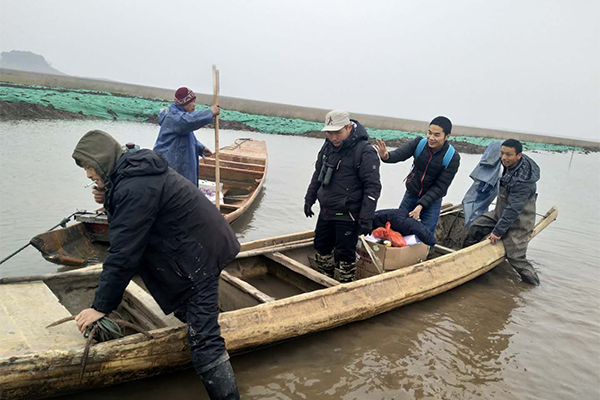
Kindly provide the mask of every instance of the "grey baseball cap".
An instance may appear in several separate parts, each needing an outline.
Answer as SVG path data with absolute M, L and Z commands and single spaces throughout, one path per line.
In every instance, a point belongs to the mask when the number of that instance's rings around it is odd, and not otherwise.
M 325 120 L 325 125 L 322 131 L 337 131 L 341 129 L 345 126 L 350 124 L 349 113 L 345 111 L 341 110 L 334 110 L 326 114 Z

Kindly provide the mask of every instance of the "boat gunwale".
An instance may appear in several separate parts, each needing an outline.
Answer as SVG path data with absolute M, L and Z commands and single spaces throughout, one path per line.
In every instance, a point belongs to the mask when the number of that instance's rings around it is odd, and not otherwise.
M 505 254 L 504 243 L 493 244 L 488 241 L 482 241 L 466 248 L 410 266 L 353 282 L 322 289 L 246 308 L 220 313 L 219 320 L 228 351 L 234 353 L 262 344 L 275 343 L 289 338 L 336 327 L 348 323 L 366 319 L 398 307 L 431 297 L 465 283 L 490 270 L 503 261 Z M 102 386 L 102 379 L 108 377 L 115 378 L 111 383 L 119 383 L 118 375 L 136 374 L 135 363 L 126 357 L 120 359 L 119 366 L 107 374 L 98 374 L 97 371 L 110 369 L 105 365 L 116 355 L 143 353 L 136 360 L 144 359 L 151 360 L 169 354 L 169 362 L 162 364 L 162 369 L 177 367 L 189 364 L 189 353 L 184 353 L 187 348 L 186 326 L 159 328 L 150 332 L 158 338 L 147 340 L 140 334 L 95 345 L 90 352 L 88 368 L 89 373 L 79 382 L 76 366 L 72 366 L 74 357 L 79 360 L 84 350 L 52 350 L 4 359 L 0 359 L 0 368 L 7 366 L 20 370 L 9 374 L 0 374 L 0 383 L 14 383 L 13 390 L 26 390 L 20 382 L 20 378 L 28 385 L 44 376 L 62 380 L 63 386 L 72 383 L 68 388 L 72 391 L 94 382 Z M 481 257 L 476 267 L 466 267 L 452 279 L 439 281 L 430 277 L 439 271 L 448 273 L 449 268 L 434 268 L 455 263 L 465 266 L 456 260 L 474 257 Z M 557 218 L 558 210 L 553 206 L 538 223 L 530 236 L 530 240 Z M 303 312 L 293 317 L 289 315 L 290 305 L 294 304 L 300 311 L 307 305 L 320 303 L 328 312 Z M 47 367 L 43 372 L 38 371 L 37 379 L 31 379 L 31 369 L 27 367 L 30 362 L 34 366 L 41 361 L 47 362 Z M 161 344 L 180 343 L 183 347 L 176 353 L 160 353 Z M 402 278 L 412 275 L 418 284 L 419 278 L 427 283 L 421 286 L 406 288 L 410 280 Z M 342 303 L 350 297 L 358 307 L 335 307 L 335 302 Z M 269 332 L 269 323 L 277 322 L 281 332 Z M 386 299 L 385 295 L 387 291 L 396 295 L 391 299 Z M 263 340 L 270 333 L 269 341 Z M 388 291 L 382 290 L 388 285 Z M 143 354 L 145 348 L 148 354 Z

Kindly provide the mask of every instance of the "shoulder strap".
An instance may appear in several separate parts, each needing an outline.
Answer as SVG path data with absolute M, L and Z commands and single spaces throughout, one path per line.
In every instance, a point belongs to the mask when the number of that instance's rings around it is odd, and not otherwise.
M 443 165 L 445 169 L 447 168 L 453 157 L 455 153 L 455 151 L 454 147 L 450 144 L 449 143 L 449 147 L 446 152 L 443 159 Z
M 443 165 L 445 169 L 447 168 L 453 157 L 455 153 L 455 149 L 450 143 L 449 146 L 444 156 L 443 161 Z M 417 148 L 415 150 L 414 157 L 415 161 L 419 156 L 423 150 L 427 142 L 426 138 L 422 138 L 418 144 Z
M 425 138 L 421 138 L 415 150 L 414 155 L 414 159 L 416 160 L 419 156 L 423 150 L 427 142 L 427 139 Z

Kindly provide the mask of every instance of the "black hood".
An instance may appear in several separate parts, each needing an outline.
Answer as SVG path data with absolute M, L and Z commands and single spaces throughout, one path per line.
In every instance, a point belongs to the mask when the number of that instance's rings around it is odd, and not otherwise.
M 145 149 L 134 152 L 126 152 L 120 157 L 114 170 L 111 174 L 111 182 L 116 183 L 123 178 L 130 177 L 152 175 L 159 175 L 165 173 L 168 169 L 168 162 L 160 155 L 152 150 Z

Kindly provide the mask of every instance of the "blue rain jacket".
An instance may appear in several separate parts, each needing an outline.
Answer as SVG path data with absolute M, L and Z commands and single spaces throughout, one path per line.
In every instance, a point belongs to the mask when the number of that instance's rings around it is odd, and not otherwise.
M 500 159 L 501 142 L 492 142 L 487 147 L 479 163 L 475 168 L 470 175 L 474 182 L 465 195 L 462 201 L 462 205 L 465 216 L 465 226 L 467 227 L 480 215 L 488 211 L 488 207 L 496 197 L 498 193 L 498 186 L 501 175 L 502 165 Z
M 213 116 L 210 110 L 199 110 L 191 112 L 186 112 L 183 107 L 175 104 L 171 104 L 168 109 L 163 109 L 159 116 L 158 123 L 161 127 L 153 150 L 162 155 L 167 161 L 169 166 L 197 186 L 198 186 L 198 159 L 203 153 L 205 146 L 197 140 L 193 131 L 213 122 Z

